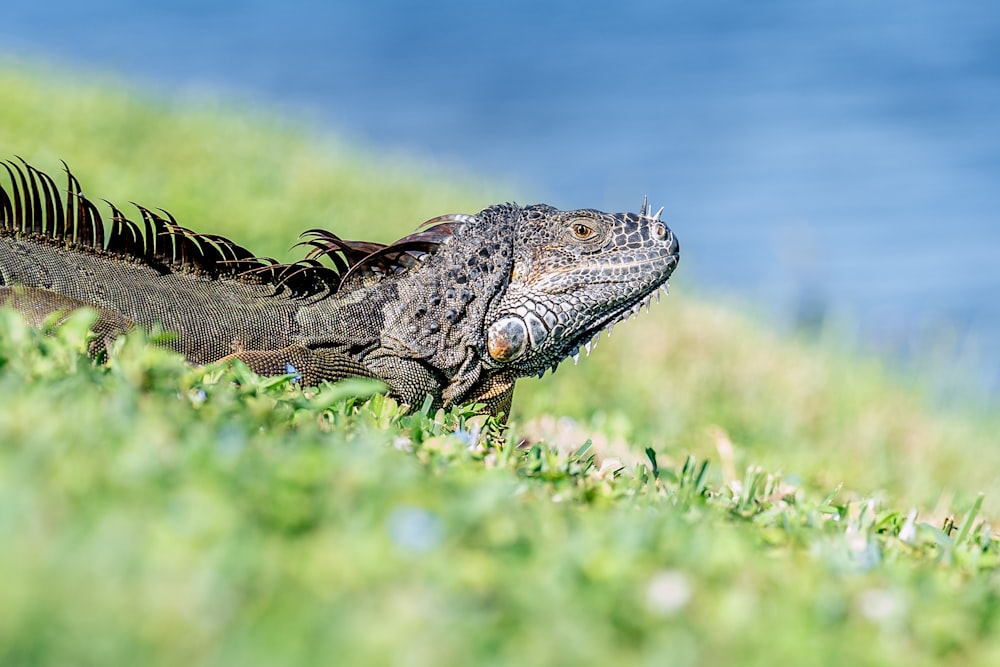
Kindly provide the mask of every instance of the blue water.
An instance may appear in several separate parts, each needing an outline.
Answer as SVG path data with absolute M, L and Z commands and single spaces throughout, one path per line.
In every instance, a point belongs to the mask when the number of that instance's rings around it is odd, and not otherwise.
M 681 288 L 734 294 L 761 304 L 783 322 L 824 313 L 847 314 L 870 344 L 906 355 L 941 341 L 976 360 L 969 382 L 997 388 L 1000 363 L 1000 121 L 1000 3 L 915 0 L 704 1 L 624 0 L 600 3 L 507 0 L 502 3 L 379 1 L 194 2 L 36 1 L 7 0 L 0 16 L 0 52 L 39 57 L 78 68 L 112 71 L 164 92 L 208 87 L 312 117 L 355 143 L 404 151 L 510 184 L 512 200 L 543 200 L 562 207 L 635 209 L 645 193 L 659 206 L 682 240 Z

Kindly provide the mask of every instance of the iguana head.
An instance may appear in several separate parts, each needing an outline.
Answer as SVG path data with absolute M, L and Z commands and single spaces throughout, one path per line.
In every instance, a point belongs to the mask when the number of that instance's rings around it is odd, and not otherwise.
M 483 361 L 488 367 L 509 369 L 519 376 L 540 375 L 569 356 L 577 357 L 582 346 L 589 352 L 592 341 L 604 330 L 640 311 L 665 284 L 679 261 L 679 244 L 673 232 L 659 218 L 660 212 L 651 215 L 645 200 L 641 212 L 609 214 L 590 209 L 562 211 L 543 204 L 520 208 L 514 236 L 512 269 L 505 289 L 490 306 L 484 323 L 487 353 Z M 490 217 L 489 208 L 478 217 Z M 511 214 L 505 205 L 503 214 Z

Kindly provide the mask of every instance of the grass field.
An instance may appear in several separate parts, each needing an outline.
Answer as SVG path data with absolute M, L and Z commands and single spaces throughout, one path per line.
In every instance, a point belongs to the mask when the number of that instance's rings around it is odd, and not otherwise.
M 1000 543 L 991 526 L 1000 514 L 1000 419 L 986 407 L 932 408 L 919 383 L 840 343 L 832 331 L 815 341 L 779 334 L 735 309 L 688 297 L 682 262 L 671 298 L 603 340 L 590 358 L 518 387 L 511 427 L 505 431 L 469 411 L 404 416 L 369 383 L 340 384 L 304 391 L 283 379 L 254 379 L 235 370 L 192 368 L 137 335 L 121 340 L 109 365 L 94 367 L 84 355 L 85 313 L 48 337 L 26 327 L 7 312 L 0 319 L 0 665 L 547 664 L 695 665 L 1000 665 Z M 443 212 L 468 211 L 522 195 L 403 159 L 365 154 L 311 127 L 215 101 L 161 99 L 108 81 L 71 79 L 17 62 L 0 63 L 0 148 L 55 173 L 66 159 L 91 197 L 166 207 L 187 227 L 229 236 L 256 251 L 285 258 L 298 232 L 315 226 L 386 241 Z M 669 220 L 683 241 L 684 221 Z

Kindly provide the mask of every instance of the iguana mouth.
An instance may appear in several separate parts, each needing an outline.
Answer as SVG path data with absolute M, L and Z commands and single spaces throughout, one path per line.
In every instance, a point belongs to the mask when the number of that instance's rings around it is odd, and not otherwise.
M 627 303 L 612 311 L 582 333 L 572 339 L 554 363 L 538 372 L 537 377 L 542 377 L 547 370 L 555 371 L 558 365 L 566 359 L 572 357 L 576 365 L 579 361 L 581 348 L 589 356 L 600 340 L 601 333 L 606 331 L 609 338 L 616 324 L 637 316 L 644 306 L 649 313 L 654 297 L 659 304 L 661 294 L 669 296 L 669 287 L 666 280 L 643 294 L 633 301 Z

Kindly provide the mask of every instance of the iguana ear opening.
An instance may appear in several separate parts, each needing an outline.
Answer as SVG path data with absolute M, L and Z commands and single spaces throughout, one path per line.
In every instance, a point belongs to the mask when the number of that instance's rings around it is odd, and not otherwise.
M 528 272 L 526 264 L 527 263 L 519 259 L 514 261 L 510 277 L 510 282 L 515 283 L 522 282 L 526 277 Z

